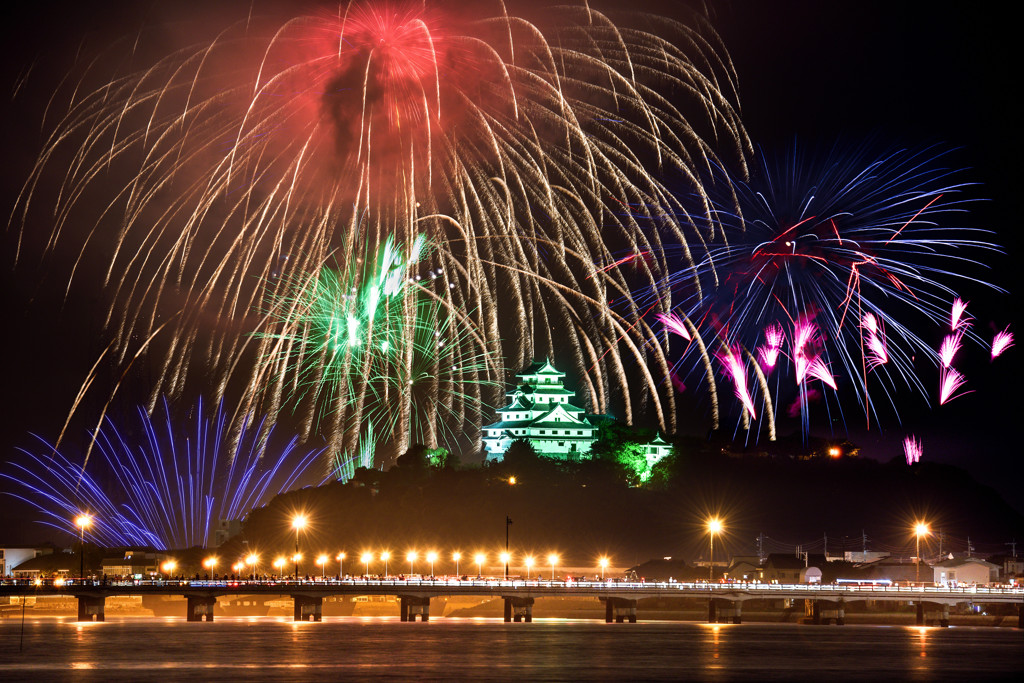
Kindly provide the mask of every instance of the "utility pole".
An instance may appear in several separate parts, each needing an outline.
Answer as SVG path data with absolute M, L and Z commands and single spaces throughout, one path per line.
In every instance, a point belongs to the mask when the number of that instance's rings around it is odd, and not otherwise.
M 757 543 L 759 562 L 761 564 L 763 564 L 765 560 L 764 545 L 764 534 L 762 531 L 757 538 Z
M 866 562 L 867 544 L 868 537 L 867 539 L 866 531 L 862 528 L 862 562 Z
M 504 577 L 507 581 L 509 567 L 508 563 L 509 551 L 509 531 L 512 521 L 508 514 L 506 517 L 506 538 L 505 553 L 506 561 L 504 565 Z
M 939 557 L 942 558 L 943 556 L 943 543 L 944 537 L 942 529 L 940 527 L 938 536 L 939 538 Z
M 971 540 L 969 536 L 968 536 L 967 540 L 968 550 L 968 558 L 973 557 L 974 548 L 971 542 Z
M 824 535 L 824 553 L 826 563 L 828 561 L 827 540 L 827 532 L 825 532 Z
M 1017 557 L 1016 552 L 1016 542 L 1014 538 L 1012 541 L 1004 544 L 1005 545 L 1009 545 L 1011 548 L 1012 557 L 1015 558 Z

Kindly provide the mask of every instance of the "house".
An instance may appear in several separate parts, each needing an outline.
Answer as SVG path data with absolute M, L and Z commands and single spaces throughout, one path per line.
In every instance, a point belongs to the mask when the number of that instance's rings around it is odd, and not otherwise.
M 757 556 L 734 556 L 723 578 L 736 581 L 763 581 L 763 569 Z
M 10 572 L 12 577 L 26 579 L 78 576 L 80 572 L 84 570 L 86 574 L 90 573 L 92 565 L 87 553 L 83 567 L 81 554 L 67 551 L 40 555 L 22 562 Z
M 998 583 L 1000 566 L 982 559 L 967 557 L 969 558 L 949 559 L 933 564 L 933 581 L 938 584 L 968 584 L 987 585 L 991 583 Z
M 590 415 L 573 403 L 575 392 L 564 387 L 563 383 L 565 375 L 547 361 L 534 363 L 518 376 L 516 387 L 506 393 L 510 402 L 498 411 L 499 421 L 483 427 L 483 440 L 489 461 L 500 461 L 512 441 L 526 438 L 539 454 L 566 460 L 576 460 L 589 457 L 590 446 L 597 439 L 598 423 L 604 416 Z
M 771 583 L 787 584 L 804 583 L 806 575 L 806 570 L 810 568 L 810 558 L 806 559 L 790 554 L 772 554 L 768 555 L 763 567 L 763 581 Z

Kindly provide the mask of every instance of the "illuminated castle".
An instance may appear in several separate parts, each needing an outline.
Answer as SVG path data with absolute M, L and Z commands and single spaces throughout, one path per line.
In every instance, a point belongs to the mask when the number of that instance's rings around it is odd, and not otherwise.
M 560 372 L 547 361 L 535 362 L 518 376 L 516 387 L 506 393 L 510 401 L 508 405 L 498 410 L 499 421 L 483 427 L 484 442 L 488 460 L 501 460 L 506 449 L 516 439 L 528 439 L 539 454 L 562 459 L 588 458 L 591 445 L 597 438 L 598 424 L 605 416 L 588 415 L 585 410 L 571 403 L 576 393 L 563 387 L 564 373 Z

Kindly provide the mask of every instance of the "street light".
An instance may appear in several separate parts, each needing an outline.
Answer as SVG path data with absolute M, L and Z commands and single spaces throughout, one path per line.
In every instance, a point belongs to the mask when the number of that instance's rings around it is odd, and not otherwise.
M 390 558 L 390 552 L 385 551 L 381 553 L 380 558 L 384 565 L 384 577 L 386 578 L 388 575 L 388 562 Z
M 339 563 L 339 580 L 344 576 L 343 567 L 343 562 L 346 558 L 346 553 L 342 551 L 337 554 L 336 559 Z
M 916 545 L 916 582 L 920 583 L 920 545 L 921 537 L 930 534 L 929 526 L 925 523 L 919 522 L 915 525 Z
M 218 563 L 218 558 L 215 556 L 211 556 L 203 560 L 202 567 L 212 574 Z
M 435 551 L 431 551 L 427 553 L 426 559 L 430 563 L 431 568 L 430 575 L 432 578 L 434 575 L 434 564 L 437 559 L 438 555 Z
M 278 556 L 272 564 L 276 571 L 279 576 L 283 574 L 283 568 L 286 562 L 286 558 L 283 556 Z
M 553 553 L 548 555 L 547 559 L 552 571 L 552 576 L 551 574 L 552 582 L 555 578 L 555 566 L 559 559 L 557 555 Z
M 482 553 L 478 553 L 474 555 L 474 560 L 478 567 L 478 578 L 482 576 L 482 565 L 486 558 L 486 556 Z
M 329 560 L 329 558 L 326 554 L 322 554 L 317 557 L 317 564 L 321 565 L 322 573 L 322 579 L 325 579 L 325 567 Z
M 601 557 L 599 560 L 599 564 L 601 568 L 601 578 L 603 582 L 605 578 L 605 571 L 609 565 L 609 559 L 606 557 Z
M 175 569 L 177 565 L 173 559 L 170 559 L 161 564 L 161 568 L 164 573 L 170 575 Z
M 723 527 L 722 523 L 718 517 L 714 517 L 707 522 L 707 528 L 709 535 L 709 583 L 713 581 L 713 542 L 715 534 L 721 532 Z
M 452 558 L 455 563 L 456 572 L 455 573 L 457 577 L 460 576 L 459 569 L 459 563 L 462 556 L 460 552 L 455 552 L 452 554 Z
M 251 568 L 251 575 L 254 579 L 256 574 L 256 569 L 259 557 L 254 553 L 250 553 L 245 560 L 245 564 Z
M 87 513 L 83 513 L 76 518 L 75 523 L 80 529 L 81 538 L 80 557 L 80 581 L 84 581 L 84 536 L 86 528 L 92 525 L 93 521 L 92 516 Z
M 361 560 L 365 566 L 365 571 L 364 576 L 369 576 L 369 563 L 372 561 L 373 557 L 372 553 L 368 552 L 364 552 L 361 556 Z
M 295 562 L 294 566 L 295 574 L 295 579 L 298 580 L 299 573 L 298 562 L 301 557 L 299 553 L 299 532 L 304 529 L 307 523 L 307 518 L 304 514 L 300 514 L 293 517 L 292 525 L 296 532 L 295 539 Z
M 508 567 L 511 557 L 510 553 L 506 551 L 500 554 L 500 560 L 504 566 L 504 576 L 506 580 L 508 577 Z
M 415 574 L 414 565 L 415 562 L 418 557 L 418 553 L 415 551 L 409 551 L 406 556 L 406 560 L 410 563 L 410 575 Z
M 532 556 L 527 556 L 524 561 L 527 571 L 527 579 L 531 578 L 530 577 L 531 569 L 533 565 L 535 560 Z

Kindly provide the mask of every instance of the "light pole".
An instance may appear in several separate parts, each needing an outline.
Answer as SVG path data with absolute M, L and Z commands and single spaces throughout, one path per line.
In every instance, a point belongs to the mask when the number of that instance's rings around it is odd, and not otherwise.
M 364 552 L 361 556 L 361 561 L 365 564 L 365 569 L 364 576 L 369 576 L 369 564 L 373 558 L 372 554 L 368 552 Z
M 430 564 L 430 576 L 433 577 L 435 576 L 434 569 L 435 562 L 437 559 L 438 555 L 435 551 L 431 551 L 427 553 L 426 559 Z
M 459 563 L 461 559 L 461 552 L 453 552 L 452 558 L 455 563 L 456 572 L 455 573 L 458 578 L 460 576 L 459 567 Z
M 511 557 L 510 553 L 506 551 L 500 554 L 500 559 L 504 566 L 504 576 L 507 581 L 508 578 L 508 567 Z
M 295 530 L 295 546 L 294 565 L 295 579 L 298 580 L 299 574 L 298 562 L 301 558 L 299 551 L 299 532 L 304 529 L 307 523 L 306 515 L 300 514 L 294 517 L 293 520 L 292 525 Z
M 276 570 L 279 577 L 283 574 L 283 568 L 286 562 L 285 557 L 281 556 L 277 557 L 272 564 Z
M 535 561 L 532 556 L 527 556 L 524 561 L 527 571 L 527 579 L 529 580 L 531 572 L 531 569 Z
M 84 581 L 84 539 L 85 529 L 92 525 L 93 519 L 89 513 L 83 513 L 78 516 L 75 521 L 76 525 L 80 528 L 80 581 Z
M 555 578 L 555 566 L 558 560 L 558 556 L 554 553 L 550 553 L 547 558 L 549 564 L 551 567 L 551 578 L 553 582 Z
M 916 545 L 916 583 L 920 583 L 920 545 L 921 537 L 929 534 L 929 526 L 925 523 L 919 522 L 915 525 Z
M 214 571 L 218 563 L 218 558 L 215 556 L 210 556 L 203 561 L 202 565 L 211 575 L 215 576 Z
M 414 564 L 419 554 L 415 551 L 409 551 L 406 556 L 406 560 L 410 563 L 410 575 L 415 574 Z
M 168 579 L 175 569 L 177 565 L 175 560 L 170 559 L 162 563 L 161 568 L 164 574 L 168 575 L 167 577 Z
M 707 529 L 709 533 L 709 583 L 713 582 L 713 569 L 714 565 L 713 560 L 713 543 L 715 534 L 722 532 L 722 523 L 718 517 L 714 517 L 707 522 Z
M 609 564 L 609 560 L 606 556 L 599 559 L 599 564 L 601 568 L 601 580 L 604 581 L 605 577 L 605 571 Z
M 474 560 L 478 567 L 478 578 L 482 577 L 482 564 L 485 560 L 485 555 L 481 553 L 477 553 L 474 557 Z
M 506 517 L 506 541 L 504 557 L 506 558 L 504 561 L 504 578 L 508 580 L 508 568 L 509 546 L 509 531 L 512 521 L 508 515 Z M 514 484 L 515 480 L 513 476 L 510 482 Z
M 250 553 L 245 560 L 245 564 L 250 567 L 251 574 L 251 578 L 255 579 L 258 560 L 258 555 L 254 553 Z
M 339 581 L 344 577 L 343 566 L 343 562 L 346 558 L 346 553 L 342 551 L 343 552 L 339 552 L 336 558 L 339 563 Z
M 388 562 L 390 558 L 390 552 L 385 551 L 382 552 L 380 558 L 382 562 L 383 560 L 384 566 L 384 577 L 387 578 L 388 574 Z
M 317 564 L 321 565 L 322 573 L 322 579 L 325 579 L 325 571 L 326 565 L 329 561 L 329 557 L 325 554 L 320 554 L 317 559 Z

